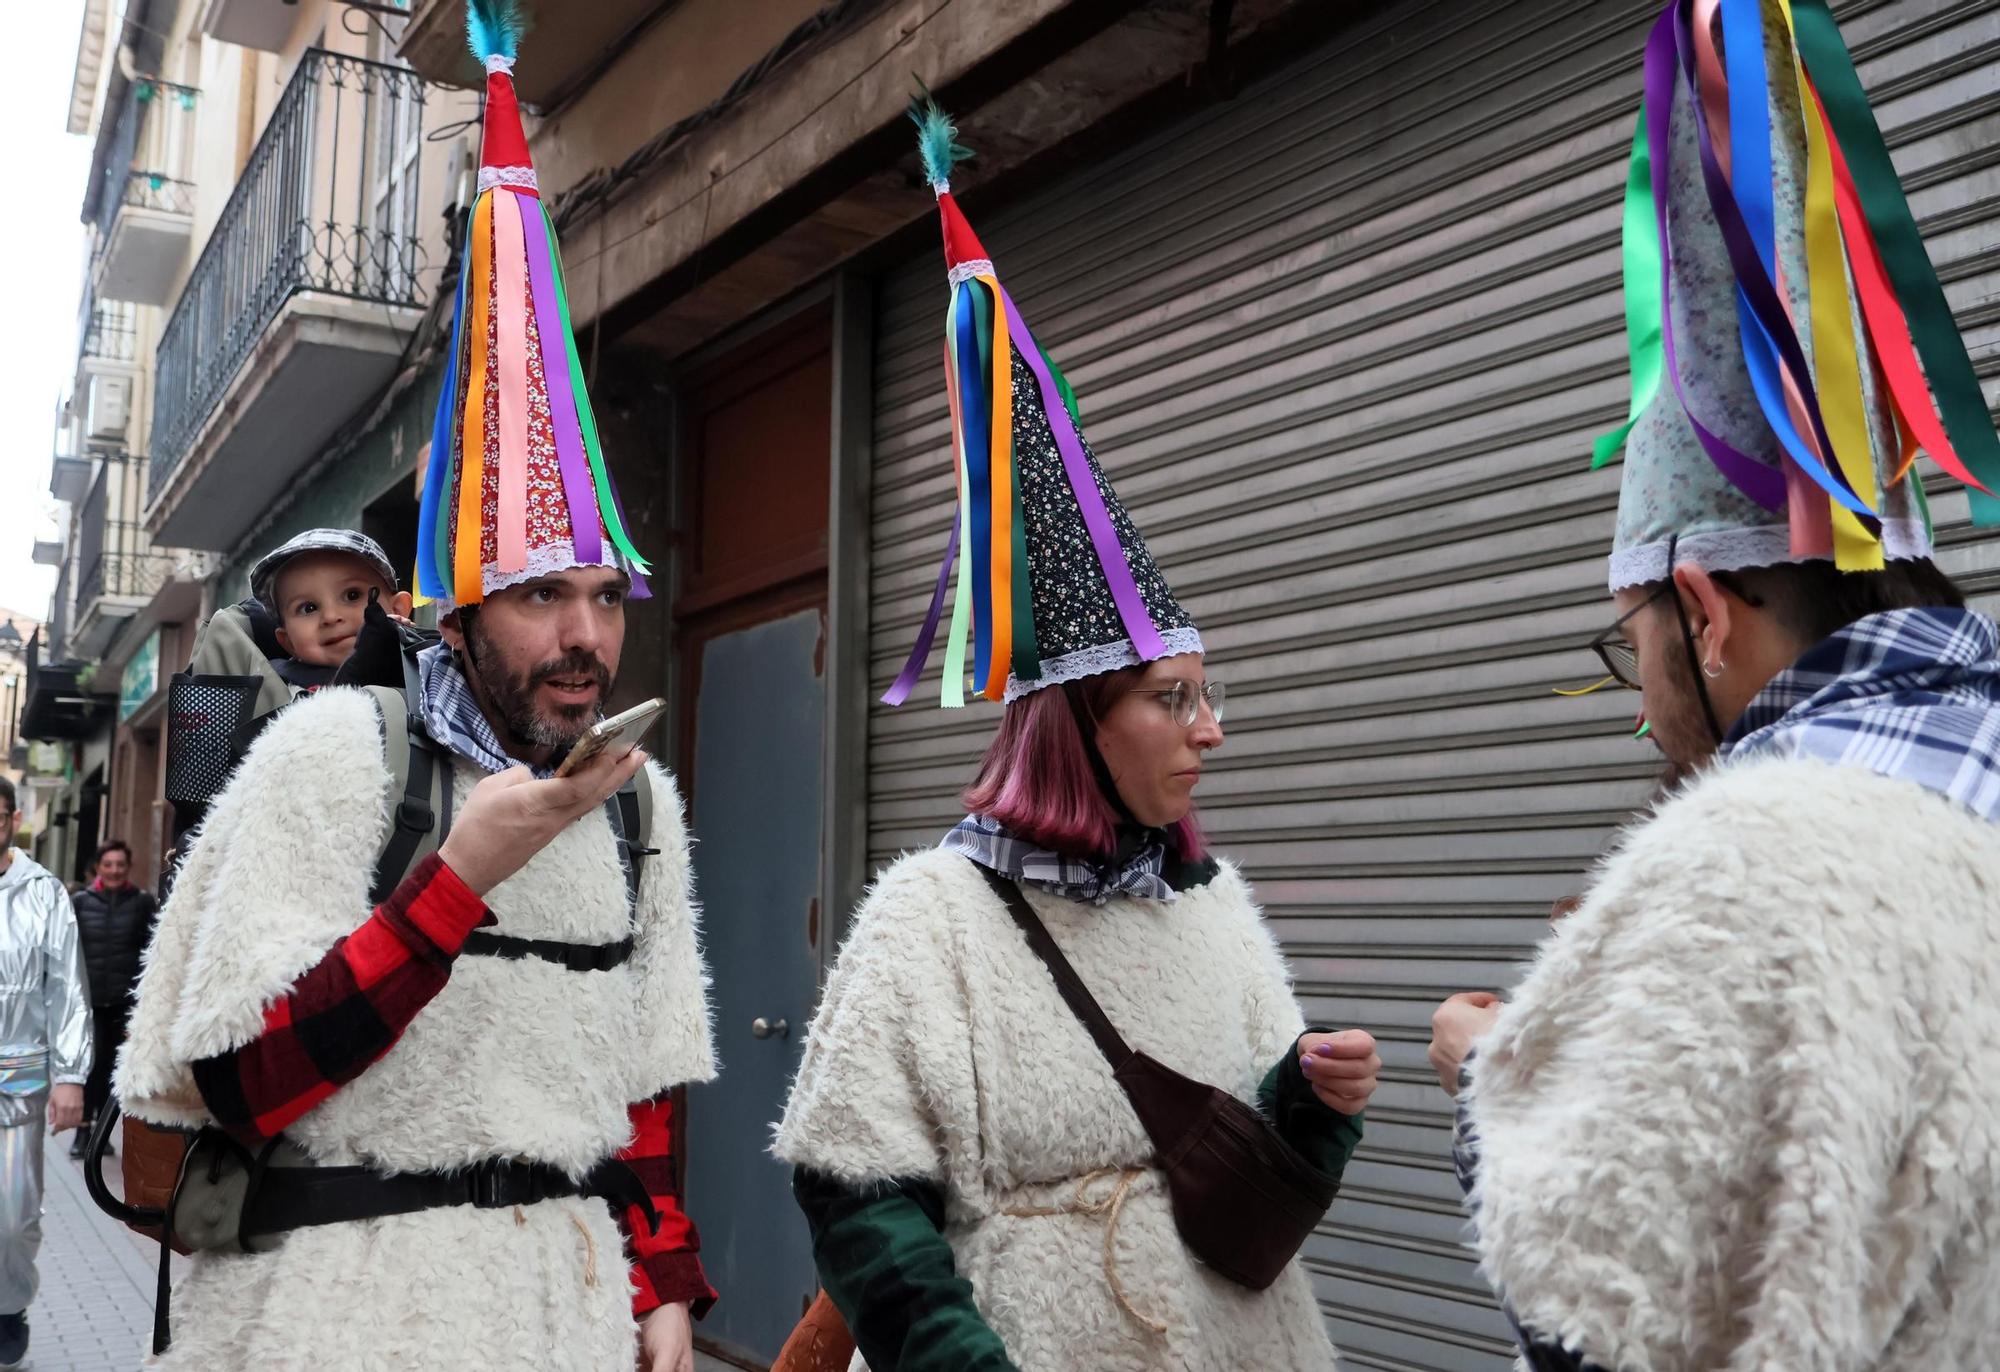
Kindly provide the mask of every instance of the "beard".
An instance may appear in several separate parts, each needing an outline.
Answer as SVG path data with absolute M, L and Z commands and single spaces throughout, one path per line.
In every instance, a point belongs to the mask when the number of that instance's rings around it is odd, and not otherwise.
M 1695 666 L 1682 654 L 1675 655 L 1668 669 L 1668 681 L 1662 699 L 1647 698 L 1647 718 L 1652 727 L 1649 737 L 1665 760 L 1653 794 L 1656 802 L 1671 796 L 1717 761 L 1720 752 L 1700 695 L 1702 687 L 1695 675 Z
M 516 744 L 563 749 L 575 743 L 596 721 L 601 703 L 608 698 L 613 686 L 612 674 L 602 661 L 581 649 L 516 672 L 480 630 L 476 620 L 465 632 L 491 706 Z M 542 683 L 557 678 L 588 678 L 599 687 L 595 704 L 538 708 L 533 694 Z

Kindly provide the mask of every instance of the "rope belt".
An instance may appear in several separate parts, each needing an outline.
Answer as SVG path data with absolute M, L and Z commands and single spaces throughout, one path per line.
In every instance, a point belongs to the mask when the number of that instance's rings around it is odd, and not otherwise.
M 1118 1306 L 1133 1320 L 1157 1335 L 1165 1335 L 1168 1325 L 1139 1311 L 1129 1297 L 1120 1276 L 1116 1259 L 1115 1240 L 1124 1205 L 1134 1183 L 1147 1174 L 1147 1168 L 1136 1167 L 1122 1169 L 1108 1168 L 1096 1170 L 1078 1179 L 1074 1193 L 1068 1202 L 1053 1206 L 1024 1206 L 1003 1209 L 1000 1213 L 1013 1218 L 1034 1218 L 1074 1215 L 1106 1218 L 1102 1250 L 1104 1269 Z M 1093 1197 L 1089 1190 L 1095 1183 L 1115 1177 L 1116 1183 L 1108 1194 Z

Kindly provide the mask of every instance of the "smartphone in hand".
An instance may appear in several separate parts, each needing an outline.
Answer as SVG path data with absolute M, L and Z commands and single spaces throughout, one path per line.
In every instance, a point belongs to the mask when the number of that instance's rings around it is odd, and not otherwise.
M 667 701 L 662 697 L 656 697 L 617 715 L 599 721 L 573 746 L 556 771 L 556 776 L 567 776 L 604 752 L 619 756 L 635 747 L 666 709 Z

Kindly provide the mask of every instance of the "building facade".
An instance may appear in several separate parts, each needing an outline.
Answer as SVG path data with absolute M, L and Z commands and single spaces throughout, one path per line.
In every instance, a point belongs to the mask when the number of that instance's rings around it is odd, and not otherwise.
M 618 703 L 669 694 L 677 717 L 659 743 L 688 792 L 724 1075 L 685 1100 L 682 1166 L 722 1303 L 698 1333 L 714 1354 L 764 1367 L 814 1289 L 808 1241 L 766 1142 L 849 909 L 876 869 L 947 828 L 997 709 L 935 710 L 934 676 L 901 711 L 877 705 L 918 628 L 946 530 L 952 477 L 939 355 L 945 275 L 904 109 L 916 77 L 939 95 L 975 151 L 954 186 L 1035 332 L 1076 385 L 1096 450 L 1210 644 L 1210 671 L 1231 686 L 1229 737 L 1201 792 L 1207 829 L 1257 884 L 1312 1022 L 1367 1027 L 1382 1041 L 1387 1072 L 1344 1192 L 1305 1256 L 1347 1368 L 1498 1372 L 1512 1361 L 1506 1324 L 1471 1259 L 1448 1155 L 1449 1111 L 1423 1060 L 1431 1008 L 1454 990 L 1504 987 L 1650 783 L 1656 764 L 1615 695 L 1557 696 L 1599 675 L 1582 646 L 1602 626 L 1616 471 L 1588 471 L 1590 439 L 1622 419 L 1628 396 L 1617 231 L 1642 42 L 1658 0 L 1004 0 L 677 0 L 542 1 L 517 71 L 543 190 L 561 232 L 575 325 L 636 543 L 662 563 L 654 600 L 634 606 Z M 327 0 L 129 4 L 165 42 L 152 71 L 196 92 L 190 160 L 126 183 L 120 211 L 162 242 L 165 184 L 182 165 L 192 186 L 181 254 L 135 325 L 144 537 L 211 558 L 191 601 L 133 608 L 100 650 L 121 679 L 147 643 L 169 673 L 200 611 L 239 598 L 256 555 L 313 523 L 359 525 L 409 556 L 478 90 L 458 0 L 418 0 L 405 15 Z M 1851 0 L 1835 7 L 1990 398 L 2000 380 L 2000 0 Z M 1987 610 L 2000 601 L 2000 541 L 1970 528 L 1963 492 L 1931 482 L 1941 560 Z M 106 775 L 143 791 L 151 761 L 137 741 Z M 158 720 L 141 702 L 113 734 Z

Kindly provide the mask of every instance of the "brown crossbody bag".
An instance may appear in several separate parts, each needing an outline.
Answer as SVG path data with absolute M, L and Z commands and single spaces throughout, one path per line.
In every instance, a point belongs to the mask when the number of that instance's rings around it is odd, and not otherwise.
M 1339 1187 L 1290 1146 L 1263 1115 L 1231 1094 L 1178 1073 L 1123 1040 L 1015 883 L 975 862 L 1051 974 L 1063 998 L 1103 1053 L 1155 1148 L 1155 1164 L 1165 1176 L 1177 1231 L 1190 1251 L 1219 1274 L 1254 1291 L 1269 1287 L 1298 1253 L 1330 1207 Z

